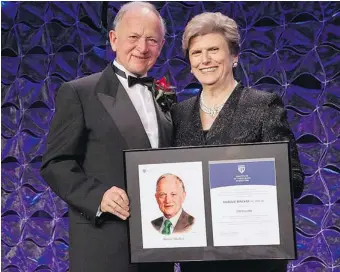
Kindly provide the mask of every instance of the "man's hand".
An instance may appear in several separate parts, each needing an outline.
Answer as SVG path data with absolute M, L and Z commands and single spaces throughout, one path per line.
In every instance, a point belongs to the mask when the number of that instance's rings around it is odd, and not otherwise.
M 124 220 L 125 220 L 130 216 L 129 209 L 129 200 L 127 195 L 125 191 L 115 186 L 113 186 L 104 193 L 100 206 L 100 210 L 103 212 L 108 212 L 115 215 L 120 218 Z

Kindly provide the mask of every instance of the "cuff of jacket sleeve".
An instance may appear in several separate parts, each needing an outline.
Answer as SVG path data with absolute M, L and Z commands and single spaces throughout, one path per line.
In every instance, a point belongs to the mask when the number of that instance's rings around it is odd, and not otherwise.
M 100 207 L 99 205 L 96 215 L 96 217 L 100 217 L 101 216 L 103 212 L 101 212 Z

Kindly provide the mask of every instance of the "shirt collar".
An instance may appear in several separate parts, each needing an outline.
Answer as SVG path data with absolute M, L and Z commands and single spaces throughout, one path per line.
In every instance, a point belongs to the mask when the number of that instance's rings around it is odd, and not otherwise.
M 173 227 L 175 227 L 177 223 L 182 212 L 182 209 L 180 209 L 180 210 L 176 215 L 169 219 L 164 216 L 163 217 L 163 222 L 164 224 L 165 220 L 170 220 L 172 224 Z
M 115 59 L 113 63 L 115 66 L 124 72 L 125 72 L 125 73 L 127 77 L 130 76 L 136 77 L 136 75 L 130 72 L 122 65 Z M 147 75 L 147 73 L 146 73 L 142 76 L 140 77 L 146 77 Z

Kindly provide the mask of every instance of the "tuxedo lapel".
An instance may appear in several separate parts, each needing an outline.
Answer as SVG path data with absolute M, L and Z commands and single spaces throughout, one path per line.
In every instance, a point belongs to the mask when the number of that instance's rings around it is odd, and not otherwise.
M 206 142 L 207 144 L 211 145 L 223 143 L 229 143 L 230 139 L 231 131 L 231 127 L 234 116 L 234 113 L 237 107 L 240 98 L 242 94 L 242 85 L 239 83 L 234 90 L 221 110 L 219 114 L 216 118 L 209 131 L 207 135 Z
M 172 142 L 172 122 L 170 114 L 170 112 L 166 112 L 166 113 L 163 112 L 153 96 L 153 100 L 154 102 L 157 119 L 158 123 L 159 139 L 159 147 L 167 147 L 171 146 Z
M 151 147 L 150 143 L 139 116 L 132 103 L 126 91 L 121 84 L 116 75 L 113 71 L 111 66 L 109 64 L 104 71 L 99 83 L 96 88 L 97 94 L 100 101 L 112 119 L 115 125 L 118 129 L 125 140 L 129 149 L 149 148 Z

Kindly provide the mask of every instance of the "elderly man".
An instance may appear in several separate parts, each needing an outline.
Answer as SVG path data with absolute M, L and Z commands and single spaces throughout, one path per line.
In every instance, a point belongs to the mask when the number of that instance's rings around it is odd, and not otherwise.
M 70 230 L 70 271 L 88 272 L 101 271 L 99 272 L 173 271 L 173 265 L 167 264 L 134 265 L 129 263 L 127 218 L 129 217 L 129 200 L 125 191 L 124 178 L 123 149 L 166 147 L 171 145 L 172 124 L 168 115 L 162 112 L 148 88 L 144 85 L 151 79 L 146 77 L 147 72 L 155 63 L 164 43 L 165 27 L 162 18 L 153 5 L 141 2 L 133 2 L 122 6 L 115 19 L 109 37 L 112 49 L 116 52 L 116 59 L 101 72 L 63 84 L 59 90 L 56 101 L 56 110 L 47 141 L 47 149 L 42 161 L 41 174 L 54 192 L 64 200 L 69 206 Z
M 185 199 L 186 195 L 185 187 L 183 182 L 178 176 L 171 174 L 164 174 L 157 180 L 156 191 L 155 197 L 163 216 L 154 220 L 151 222 L 154 228 L 160 232 L 165 235 L 169 235 L 173 233 L 182 233 L 190 230 L 195 221 L 194 217 L 190 215 L 183 210 L 182 205 Z

